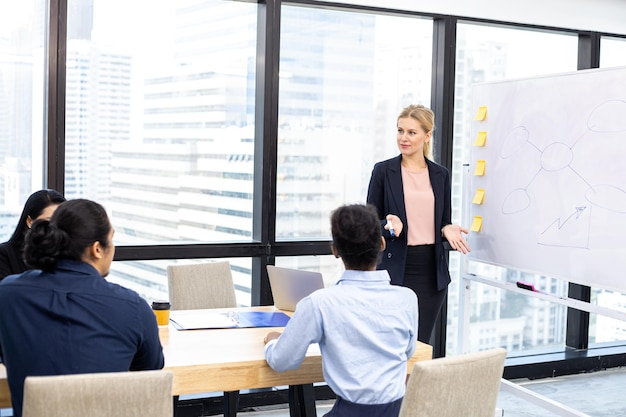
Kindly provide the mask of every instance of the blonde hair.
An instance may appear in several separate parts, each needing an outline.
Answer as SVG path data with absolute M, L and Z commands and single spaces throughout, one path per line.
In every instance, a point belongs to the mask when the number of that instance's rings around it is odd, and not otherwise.
M 402 118 L 411 118 L 417 121 L 426 133 L 432 132 L 434 131 L 435 127 L 434 121 L 435 117 L 432 110 L 422 105 L 418 104 L 419 105 L 410 105 L 404 108 L 398 116 L 398 120 Z M 423 154 L 427 159 L 432 160 L 432 144 L 433 136 L 432 133 L 429 141 L 425 142 L 423 148 Z

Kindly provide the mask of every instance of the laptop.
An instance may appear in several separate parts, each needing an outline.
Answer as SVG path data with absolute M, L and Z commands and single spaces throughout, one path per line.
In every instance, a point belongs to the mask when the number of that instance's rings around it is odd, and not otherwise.
M 296 305 L 300 300 L 315 291 L 324 288 L 324 281 L 321 273 L 309 271 L 279 267 L 271 265 L 267 265 L 267 270 L 271 289 L 275 307 L 280 310 L 295 311 Z

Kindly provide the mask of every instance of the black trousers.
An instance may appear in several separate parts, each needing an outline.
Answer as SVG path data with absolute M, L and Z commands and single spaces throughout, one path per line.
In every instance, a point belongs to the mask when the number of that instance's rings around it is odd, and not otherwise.
M 358 404 L 345 400 L 338 396 L 337 397 L 336 402 L 331 410 L 322 417 L 398 417 L 403 399 L 401 398 L 392 402 L 384 404 Z
M 440 291 L 437 288 L 437 275 L 434 252 L 434 245 L 419 245 L 417 246 L 408 246 L 405 270 L 405 274 L 403 286 L 410 288 L 417 294 L 418 300 L 418 340 L 425 343 L 429 343 L 433 329 L 446 298 L 447 288 Z

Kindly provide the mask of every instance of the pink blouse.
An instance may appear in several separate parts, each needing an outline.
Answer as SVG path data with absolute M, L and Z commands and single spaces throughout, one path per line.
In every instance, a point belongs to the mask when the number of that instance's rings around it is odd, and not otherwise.
M 403 167 L 401 168 L 406 212 L 408 225 L 404 225 L 408 231 L 407 242 L 409 246 L 429 244 L 434 244 L 435 240 L 434 219 L 434 195 L 430 181 L 428 169 L 426 168 L 418 172 L 411 172 Z

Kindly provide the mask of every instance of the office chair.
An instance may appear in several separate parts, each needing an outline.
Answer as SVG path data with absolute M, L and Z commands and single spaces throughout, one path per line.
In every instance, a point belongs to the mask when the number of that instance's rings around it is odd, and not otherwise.
M 169 265 L 167 269 L 170 301 L 173 310 L 186 310 L 216 308 L 229 308 L 237 306 L 233 281 L 229 261 L 179 265 Z
M 493 417 L 495 412 L 498 393 L 503 372 L 506 353 L 504 349 L 499 348 L 491 350 L 417 362 L 414 366 L 407 385 L 407 390 L 400 411 L 400 417 L 457 417 L 461 416 L 484 417 Z
M 24 384 L 23 417 L 111 417 L 134 417 L 143 415 L 153 417 L 173 417 L 172 389 L 173 373 L 169 371 L 152 371 L 119 372 L 27 377 Z
M 235 292 L 229 261 L 220 262 L 208 262 L 195 264 L 175 265 L 169 265 L 167 269 L 170 301 L 172 310 L 184 310 L 237 307 Z M 224 417 L 235 417 L 238 407 L 239 391 L 224 392 Z

